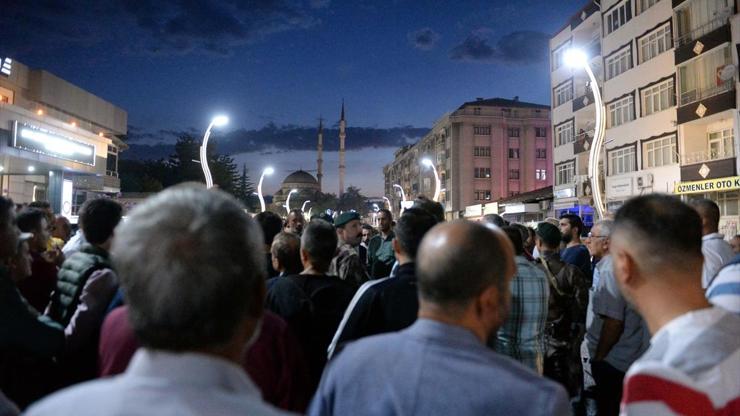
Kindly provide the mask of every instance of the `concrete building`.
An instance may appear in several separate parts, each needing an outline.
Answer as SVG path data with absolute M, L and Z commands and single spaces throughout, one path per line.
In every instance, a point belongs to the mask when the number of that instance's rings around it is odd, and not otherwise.
M 3 194 L 18 203 L 27 203 L 36 200 L 48 200 L 56 212 L 68 216 L 74 216 L 78 207 L 87 199 L 120 193 L 120 182 L 118 176 L 118 154 L 128 147 L 119 138 L 127 133 L 127 113 L 122 109 L 44 70 L 32 69 L 13 59 L 0 57 L 2 64 L 0 71 L 0 188 Z
M 554 187 L 554 204 L 557 214 L 568 212 L 580 213 L 590 223 L 593 214 L 590 184 L 587 177 L 588 155 L 594 130 L 595 107 L 587 75 L 582 68 L 568 69 L 562 61 L 563 52 L 572 46 L 585 50 L 598 81 L 606 109 L 606 130 L 605 147 L 599 170 L 608 211 L 615 212 L 629 197 L 652 192 L 685 194 L 684 199 L 706 196 L 718 202 L 722 211 L 722 225 L 726 233 L 736 234 L 738 219 L 738 186 L 734 186 L 737 170 L 737 152 L 734 137 L 738 127 L 737 100 L 737 41 L 739 33 L 736 3 L 729 0 L 604 0 L 585 4 L 550 41 L 553 133 L 555 182 Z
M 435 182 L 432 170 L 421 165 L 421 160 L 428 157 L 436 165 L 443 188 L 440 199 L 445 208 L 447 218 L 463 217 L 466 206 L 489 203 L 507 197 L 549 186 L 552 182 L 552 165 L 550 119 L 549 106 L 523 102 L 516 98 L 512 100 L 499 98 L 481 99 L 465 103 L 456 110 L 440 118 L 429 132 L 416 145 L 403 147 L 396 152 L 394 161 L 384 167 L 385 193 L 391 200 L 397 214 L 401 201 L 400 193 L 394 185 L 402 187 L 408 201 L 421 194 L 431 198 L 434 193 Z

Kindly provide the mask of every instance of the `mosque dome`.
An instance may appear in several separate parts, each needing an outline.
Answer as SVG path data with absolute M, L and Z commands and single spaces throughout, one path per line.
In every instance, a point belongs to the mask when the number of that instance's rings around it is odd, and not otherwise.
M 302 170 L 299 170 L 292 173 L 285 178 L 282 185 L 295 184 L 314 185 L 318 187 L 318 181 L 314 176 L 307 172 Z

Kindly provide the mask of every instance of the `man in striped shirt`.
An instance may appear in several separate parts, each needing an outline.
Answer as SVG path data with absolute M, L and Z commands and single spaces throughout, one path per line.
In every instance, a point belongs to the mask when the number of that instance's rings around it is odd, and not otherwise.
M 673 196 L 653 194 L 631 199 L 616 214 L 611 250 L 614 261 L 615 276 L 622 292 L 637 308 L 645 320 L 652 335 L 651 345 L 647 352 L 629 368 L 625 380 L 621 411 L 625 415 L 649 415 L 654 416 L 684 414 L 686 415 L 740 414 L 740 317 L 710 304 L 705 297 L 702 287 L 702 221 L 694 210 Z

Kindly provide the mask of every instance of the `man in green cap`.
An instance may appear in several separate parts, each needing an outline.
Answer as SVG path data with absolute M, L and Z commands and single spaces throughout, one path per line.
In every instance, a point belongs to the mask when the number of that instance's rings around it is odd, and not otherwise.
M 357 212 L 351 211 L 343 213 L 336 218 L 335 224 L 338 240 L 338 252 L 332 261 L 329 274 L 334 275 L 358 287 L 368 280 L 368 276 L 360 258 L 357 249 L 361 241 L 362 237 L 361 217 Z

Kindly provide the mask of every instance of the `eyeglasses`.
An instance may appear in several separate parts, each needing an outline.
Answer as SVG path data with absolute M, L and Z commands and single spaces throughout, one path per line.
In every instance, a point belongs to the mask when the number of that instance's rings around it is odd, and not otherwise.
M 610 236 L 603 235 L 601 236 L 597 235 L 593 235 L 590 231 L 587 235 L 588 238 L 607 238 Z

